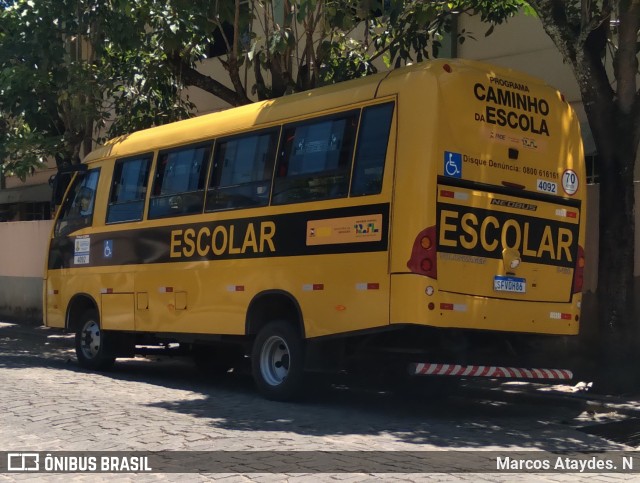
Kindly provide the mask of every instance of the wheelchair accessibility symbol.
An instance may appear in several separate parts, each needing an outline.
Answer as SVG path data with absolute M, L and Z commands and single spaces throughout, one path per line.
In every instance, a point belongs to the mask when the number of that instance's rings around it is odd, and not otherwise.
M 446 176 L 457 178 L 461 178 L 462 160 L 462 156 L 460 153 L 456 153 L 445 151 L 444 156 L 444 171 Z
M 111 240 L 106 240 L 104 241 L 104 245 L 103 254 L 104 258 L 112 258 L 113 252 L 113 241 Z

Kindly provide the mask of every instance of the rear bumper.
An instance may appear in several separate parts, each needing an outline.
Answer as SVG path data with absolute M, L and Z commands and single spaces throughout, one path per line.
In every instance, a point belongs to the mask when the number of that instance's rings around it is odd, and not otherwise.
M 462 294 L 440 291 L 436 280 L 424 276 L 412 274 L 396 274 L 391 276 L 391 299 L 390 324 L 413 324 L 444 328 L 450 328 L 558 335 L 577 335 L 579 331 L 580 309 L 582 294 L 574 294 L 572 301 L 567 303 L 549 302 L 533 302 L 474 296 Z
M 445 376 L 460 377 L 479 377 L 509 379 L 536 380 L 556 380 L 567 381 L 572 379 L 573 375 L 572 371 L 565 369 L 525 368 L 472 365 L 461 365 L 430 363 L 414 363 L 410 365 L 408 370 L 411 375 Z

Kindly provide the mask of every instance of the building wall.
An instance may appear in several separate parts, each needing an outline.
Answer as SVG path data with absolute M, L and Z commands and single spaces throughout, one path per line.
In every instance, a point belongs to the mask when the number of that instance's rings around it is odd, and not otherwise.
M 45 252 L 53 221 L 46 221 L 18 222 L 0 223 L 0 320 L 16 320 L 40 323 L 42 319 L 42 294 Z
M 54 160 L 48 160 L 46 168 L 37 170 L 27 178 L 24 182 L 15 176 L 7 176 L 6 181 L 6 189 L 22 187 L 28 185 L 48 184 L 50 177 L 56 174 L 57 170 Z
M 534 17 L 523 15 L 519 15 L 496 27 L 493 33 L 487 37 L 483 37 L 488 27 L 482 23 L 479 18 L 464 15 L 459 18 L 459 32 L 463 30 L 472 34 L 477 40 L 468 38 L 464 43 L 458 46 L 458 56 L 462 58 L 474 59 L 515 69 L 543 79 L 563 93 L 568 101 L 572 103 L 581 103 L 579 89 L 570 66 L 564 63 L 562 57 L 553 43 L 544 31 L 540 21 Z
M 583 106 L 579 89 L 570 65 L 565 63 L 561 55 L 544 30 L 538 18 L 521 14 L 498 26 L 490 36 L 483 37 L 488 27 L 477 18 L 465 15 L 460 17 L 458 30 L 470 33 L 478 40 L 468 39 L 457 49 L 459 57 L 481 61 L 515 69 L 540 78 L 560 91 L 576 112 L 580 120 L 586 156 L 597 152 Z

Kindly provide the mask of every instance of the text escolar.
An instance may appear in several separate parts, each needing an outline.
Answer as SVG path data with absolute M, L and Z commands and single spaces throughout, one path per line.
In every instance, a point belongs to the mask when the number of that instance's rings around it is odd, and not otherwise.
M 195 255 L 206 257 L 212 254 L 216 256 L 254 253 L 275 252 L 276 250 L 273 238 L 276 232 L 275 222 L 269 221 L 264 221 L 259 223 L 249 223 L 245 226 L 239 228 L 232 224 L 228 226 L 220 225 L 213 227 L 189 228 L 172 230 L 170 236 L 170 258 L 191 257 Z

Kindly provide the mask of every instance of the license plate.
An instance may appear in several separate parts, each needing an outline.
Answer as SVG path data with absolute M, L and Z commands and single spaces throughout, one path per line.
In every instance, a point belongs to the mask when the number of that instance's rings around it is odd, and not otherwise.
M 74 258 L 74 264 L 77 265 L 85 264 L 89 264 L 89 256 L 88 254 L 86 255 L 75 255 Z
M 494 276 L 494 291 L 516 293 L 526 293 L 526 279 L 522 278 L 515 277 L 501 276 Z

